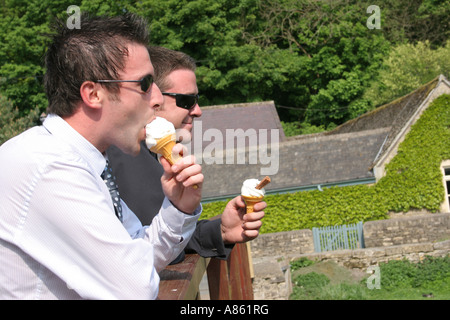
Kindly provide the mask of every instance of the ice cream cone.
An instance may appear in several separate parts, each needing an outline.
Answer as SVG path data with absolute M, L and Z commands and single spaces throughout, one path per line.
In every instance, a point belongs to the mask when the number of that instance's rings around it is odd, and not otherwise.
M 249 213 L 254 212 L 254 205 L 259 202 L 260 202 L 265 198 L 263 197 L 251 197 L 242 195 L 243 198 L 246 204 L 246 213 Z
M 177 155 L 172 155 L 172 150 L 176 143 L 176 138 L 175 134 L 170 134 L 165 136 L 160 139 L 158 139 L 156 145 L 150 148 L 151 151 L 161 155 L 168 160 L 171 165 L 173 165 L 176 161 L 178 159 Z
M 151 147 L 150 150 L 151 151 L 155 153 L 159 154 L 165 158 L 172 166 L 180 157 L 181 159 L 181 155 L 177 154 L 173 154 L 172 150 L 176 143 L 176 135 L 174 134 L 169 134 L 159 139 L 156 140 L 156 145 Z M 198 185 L 193 185 L 193 188 L 196 189 L 198 188 Z

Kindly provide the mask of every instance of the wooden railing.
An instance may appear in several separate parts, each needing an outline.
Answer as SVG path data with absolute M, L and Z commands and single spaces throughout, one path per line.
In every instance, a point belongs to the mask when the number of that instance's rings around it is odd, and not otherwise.
M 209 292 L 209 298 L 212 300 L 253 300 L 252 275 L 252 264 L 248 244 L 236 244 L 233 249 L 228 260 L 220 260 L 215 258 L 207 259 L 203 258 L 196 254 L 187 254 L 185 260 L 181 263 L 169 266 L 160 273 L 161 280 L 158 299 L 163 300 L 192 300 L 201 298 L 199 294 L 199 286 L 205 272 L 207 273 Z

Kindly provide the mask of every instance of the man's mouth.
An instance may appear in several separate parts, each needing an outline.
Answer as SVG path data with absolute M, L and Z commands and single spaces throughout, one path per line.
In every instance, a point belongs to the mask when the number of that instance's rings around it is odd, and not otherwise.
M 193 125 L 191 121 L 190 123 L 182 123 L 182 128 L 187 130 L 190 131 L 191 131 Z

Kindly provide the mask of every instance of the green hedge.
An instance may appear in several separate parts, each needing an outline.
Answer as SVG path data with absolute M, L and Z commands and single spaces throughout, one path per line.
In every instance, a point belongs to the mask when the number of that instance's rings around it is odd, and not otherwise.
M 398 153 L 386 167 L 386 175 L 374 186 L 363 185 L 327 188 L 322 191 L 317 190 L 267 196 L 266 201 L 268 205 L 261 232 L 266 233 L 335 225 L 382 219 L 386 219 L 389 211 L 405 212 L 411 209 L 424 209 L 434 212 L 438 211 L 444 199 L 444 189 L 440 167 L 442 161 L 450 158 L 450 95 L 442 95 L 433 102 L 411 129 L 399 147 Z M 226 202 L 205 203 L 202 218 L 209 218 L 222 211 Z

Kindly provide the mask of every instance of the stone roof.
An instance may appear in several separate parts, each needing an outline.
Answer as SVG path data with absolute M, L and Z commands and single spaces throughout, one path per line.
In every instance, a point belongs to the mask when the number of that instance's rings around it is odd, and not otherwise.
M 380 108 L 382 112 L 389 109 L 397 110 L 397 113 L 392 116 L 391 125 L 391 129 L 385 141 L 380 150 L 378 157 L 374 161 L 371 168 L 376 169 L 375 173 L 379 179 L 384 173 L 384 167 L 396 153 L 399 145 L 403 140 L 411 127 L 417 120 L 433 100 L 442 94 L 450 94 L 450 82 L 441 74 L 440 76 L 409 94 L 396 100 Z M 375 116 L 377 110 L 374 113 Z
M 265 188 L 269 192 L 285 192 L 308 188 L 319 188 L 326 185 L 360 183 L 358 182 L 375 183 L 374 165 L 388 153 L 398 141 L 400 136 L 406 135 L 405 128 L 412 125 L 412 119 L 420 116 L 419 110 L 425 108 L 425 102 L 429 103 L 430 97 L 439 93 L 435 93 L 437 87 L 443 82 L 448 93 L 450 85 L 444 77 L 439 77 L 411 93 L 343 124 L 330 132 L 285 138 L 273 102 L 220 106 L 205 108 L 202 117 L 202 133 L 205 134 L 205 129 L 214 128 L 223 133 L 228 129 L 243 129 L 258 136 L 258 146 L 252 149 L 249 133 L 246 137 L 247 141 L 244 146 L 238 147 L 234 142 L 234 148 L 226 150 L 226 143 L 219 143 L 213 139 L 202 141 L 202 148 L 194 152 L 202 165 L 205 178 L 203 197 L 206 201 L 210 199 L 230 197 L 239 194 L 242 182 L 249 178 L 261 178 L 265 175 L 271 176 L 272 182 Z M 261 129 L 279 130 L 278 142 L 269 140 L 267 144 L 259 143 L 264 133 Z M 194 139 L 200 137 L 194 132 Z
M 273 130 L 278 132 L 277 137 L 278 141 L 284 141 L 285 137 L 278 114 L 273 101 L 259 102 L 223 105 L 202 107 L 202 117 L 194 119 L 193 130 L 194 142 L 193 140 L 190 146 L 192 154 L 195 148 L 199 149 L 201 144 L 201 149 L 210 148 L 214 145 L 220 145 L 226 148 L 225 142 L 227 135 L 233 139 L 229 139 L 228 143 L 238 147 L 237 141 L 243 140 L 248 147 L 250 139 L 256 139 L 259 143 L 262 138 L 268 137 L 267 143 L 271 143 L 271 135 L 266 134 L 267 129 L 269 131 Z M 263 136 L 259 136 L 262 132 Z
M 240 188 L 243 181 L 250 178 L 261 178 L 266 175 L 271 176 L 272 181 L 266 188 L 267 192 L 294 189 L 300 186 L 311 186 L 332 184 L 344 181 L 375 179 L 369 168 L 375 158 L 388 131 L 387 127 L 372 130 L 328 136 L 313 135 L 306 139 L 291 139 L 279 144 L 279 157 L 275 156 L 269 164 L 262 164 L 263 158 L 258 154 L 258 164 L 249 164 L 248 149 L 241 151 L 246 151 L 247 155 L 243 164 L 232 163 L 228 165 L 224 159 L 223 164 L 211 163 L 204 163 L 203 168 L 205 179 L 203 193 L 203 198 L 207 200 L 216 197 L 231 197 L 240 193 Z M 270 154 L 274 151 L 269 148 L 266 153 Z M 271 174 L 270 169 L 276 173 Z M 209 160 L 204 158 L 204 162 Z
M 330 135 L 355 132 L 377 128 L 389 127 L 390 129 L 385 141 L 378 155 L 377 159 L 379 159 L 387 152 L 401 132 L 408 124 L 421 107 L 424 101 L 426 101 L 430 94 L 442 81 L 446 81 L 444 77 L 442 76 L 434 79 L 428 83 L 408 94 L 363 115 L 359 117 L 346 122 L 326 134 Z

